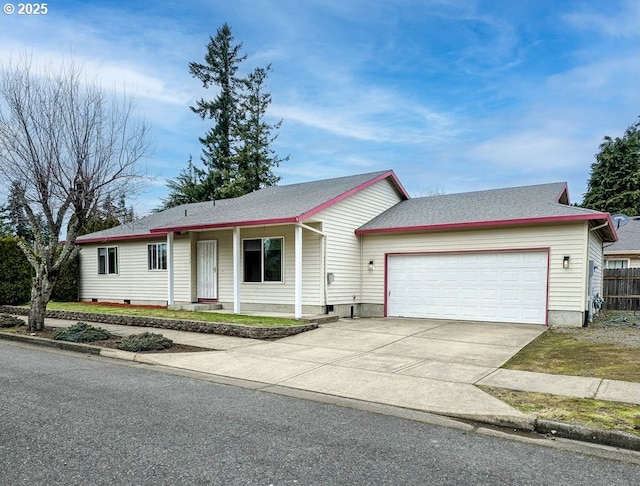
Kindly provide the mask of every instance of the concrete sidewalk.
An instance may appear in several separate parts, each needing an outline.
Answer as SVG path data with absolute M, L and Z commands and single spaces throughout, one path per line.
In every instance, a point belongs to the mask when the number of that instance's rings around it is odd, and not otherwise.
M 539 326 L 402 319 L 346 319 L 333 323 L 323 324 L 318 329 L 271 342 L 208 334 L 101 324 L 95 324 L 117 335 L 135 334 L 146 330 L 160 333 L 177 343 L 203 347 L 213 351 L 194 353 L 133 354 L 115 350 L 104 350 L 103 355 L 255 382 L 267 386 L 279 386 L 480 421 L 529 429 L 533 426 L 532 418 L 477 388 L 475 384 L 569 396 L 640 404 L 640 384 L 594 378 L 564 376 L 502 369 L 498 368 L 545 329 Z M 46 319 L 47 326 L 66 327 L 74 322 Z

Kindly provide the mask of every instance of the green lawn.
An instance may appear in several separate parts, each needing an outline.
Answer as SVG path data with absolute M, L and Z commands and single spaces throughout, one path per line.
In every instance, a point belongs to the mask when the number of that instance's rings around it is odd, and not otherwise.
M 638 405 L 624 403 L 566 397 L 539 393 L 528 392 L 481 386 L 483 390 L 524 413 L 546 419 L 579 424 L 602 429 L 616 430 L 640 436 L 640 409 Z
M 159 308 L 153 308 L 133 306 L 113 306 L 96 304 L 72 302 L 50 302 L 47 307 L 48 310 L 53 310 L 79 312 L 87 312 L 148 317 L 167 318 L 211 322 L 237 324 L 262 327 L 269 327 L 292 326 L 302 324 L 299 320 L 286 318 L 235 314 L 187 311 L 178 311 Z
M 571 334 L 553 329 L 549 329 L 524 348 L 506 363 L 503 368 L 555 374 L 593 377 L 634 382 L 640 382 L 640 351 L 637 347 L 625 346 L 617 344 L 593 342 L 581 337 L 580 328 Z
M 598 333 L 598 325 L 589 328 L 573 329 L 569 330 L 551 329 L 546 331 L 524 348 L 504 365 L 503 368 L 562 375 L 584 376 L 633 382 L 640 382 L 640 349 L 635 345 L 623 345 L 619 343 L 594 341 L 593 336 Z M 548 419 L 625 432 L 640 436 L 640 407 L 634 404 L 575 398 L 489 387 L 480 387 L 486 392 L 525 413 Z M 623 331 L 632 336 L 640 330 L 631 328 Z M 602 335 L 606 336 L 606 329 L 602 329 Z

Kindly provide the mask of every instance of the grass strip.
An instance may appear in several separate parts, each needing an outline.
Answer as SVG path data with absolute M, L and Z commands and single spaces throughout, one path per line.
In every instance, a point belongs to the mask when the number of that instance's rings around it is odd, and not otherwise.
M 502 368 L 510 369 L 555 374 L 592 377 L 633 382 L 640 382 L 640 360 L 637 348 L 613 344 L 598 343 L 581 339 L 577 339 L 567 334 L 549 329 L 529 344 L 507 362 Z
M 634 404 L 587 399 L 575 398 L 532 392 L 517 391 L 485 386 L 479 386 L 482 390 L 524 413 L 546 419 L 578 424 L 591 427 L 626 432 L 640 437 L 640 407 Z
M 208 322 L 239 324 L 260 327 L 284 327 L 300 325 L 300 321 L 294 319 L 264 316 L 254 316 L 239 314 L 231 314 L 215 312 L 206 312 L 171 310 L 162 308 L 157 308 L 130 306 L 114 306 L 74 302 L 50 302 L 47 307 L 48 310 L 75 312 L 100 313 L 133 316 L 177 319 Z

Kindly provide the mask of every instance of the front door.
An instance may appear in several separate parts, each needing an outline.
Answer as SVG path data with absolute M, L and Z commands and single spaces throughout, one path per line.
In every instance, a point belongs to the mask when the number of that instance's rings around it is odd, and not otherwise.
M 217 240 L 205 240 L 203 241 L 198 241 L 197 252 L 197 290 L 198 300 L 213 300 L 217 299 Z

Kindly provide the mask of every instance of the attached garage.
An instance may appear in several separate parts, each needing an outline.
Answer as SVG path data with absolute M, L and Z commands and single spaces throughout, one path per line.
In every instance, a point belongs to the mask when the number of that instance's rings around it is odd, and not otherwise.
M 387 261 L 387 316 L 407 317 L 546 324 L 549 255 L 547 250 L 537 251 L 500 251 L 420 254 L 389 254 Z
M 609 214 L 570 205 L 566 183 L 547 184 L 409 199 L 400 202 L 356 230 L 361 239 L 362 315 L 521 323 L 557 326 L 582 326 L 597 312 L 593 302 L 600 288 L 603 244 L 617 240 Z

